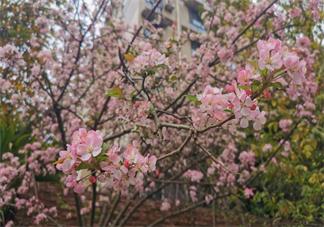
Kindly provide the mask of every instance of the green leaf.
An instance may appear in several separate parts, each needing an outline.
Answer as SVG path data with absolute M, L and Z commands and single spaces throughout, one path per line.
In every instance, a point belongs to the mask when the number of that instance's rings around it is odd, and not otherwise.
M 250 86 L 244 85 L 239 85 L 238 87 L 243 90 L 246 90 L 250 89 Z
M 76 169 L 77 170 L 87 169 L 91 169 L 93 166 L 89 163 L 82 162 Z
M 174 82 L 178 80 L 177 76 L 175 74 L 171 74 L 173 75 L 169 76 L 169 80 L 170 82 Z
M 268 70 L 266 68 L 262 70 L 260 70 L 260 74 L 262 77 L 266 77 L 268 74 Z
M 100 154 L 100 155 L 95 158 L 97 162 L 99 162 L 107 160 L 107 155 L 103 153 Z M 105 148 L 104 150 L 106 150 Z
M 186 95 L 186 97 L 188 100 L 189 101 L 195 105 L 200 105 L 201 103 L 200 99 L 199 101 L 198 98 L 196 96 L 192 95 Z
M 121 88 L 117 87 L 116 87 L 109 89 L 106 94 L 107 96 L 112 97 L 121 98 L 123 96 L 123 92 Z
M 274 82 L 276 83 L 272 83 L 272 87 L 279 89 L 282 88 L 282 84 L 279 82 Z
M 261 87 L 261 82 L 257 80 L 255 80 L 252 82 L 252 86 L 251 87 L 253 92 L 259 91 Z

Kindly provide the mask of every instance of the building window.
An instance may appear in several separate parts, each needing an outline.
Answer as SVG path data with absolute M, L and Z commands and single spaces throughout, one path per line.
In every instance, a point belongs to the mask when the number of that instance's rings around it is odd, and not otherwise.
M 205 32 L 205 29 L 202 21 L 198 11 L 196 7 L 188 7 L 190 22 L 191 29 L 202 33 Z
M 191 47 L 192 55 L 195 54 L 196 50 L 200 47 L 200 43 L 196 41 L 191 41 Z
M 154 7 L 158 0 L 145 0 L 146 3 L 151 10 L 153 7 Z M 158 6 L 155 11 L 157 13 L 161 13 L 163 9 L 163 0 L 162 0 Z
M 149 29 L 145 28 L 144 27 L 143 34 L 145 38 L 149 38 L 150 37 L 152 33 Z

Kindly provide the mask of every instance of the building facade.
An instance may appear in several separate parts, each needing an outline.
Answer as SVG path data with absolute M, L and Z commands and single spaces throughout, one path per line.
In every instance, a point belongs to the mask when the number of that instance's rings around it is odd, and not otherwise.
M 166 40 L 173 36 L 178 39 L 182 31 L 190 31 L 198 33 L 206 32 L 200 16 L 200 11 L 206 7 L 205 1 L 201 0 L 162 0 L 152 16 L 147 20 L 152 21 L 153 27 L 165 29 L 164 30 L 163 38 Z M 158 0 L 125 0 L 123 8 L 123 19 L 132 27 L 138 27 L 144 23 L 144 19 L 148 16 Z M 189 42 L 184 45 L 181 52 L 187 56 L 191 56 L 194 51 L 200 44 L 193 42 Z M 150 35 L 150 31 L 144 28 L 142 36 L 146 37 Z

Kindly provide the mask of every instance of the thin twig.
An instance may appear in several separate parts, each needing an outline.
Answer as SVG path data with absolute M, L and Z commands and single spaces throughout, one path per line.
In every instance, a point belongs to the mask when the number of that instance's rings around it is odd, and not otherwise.
M 232 42 L 232 46 L 243 34 L 257 22 L 259 18 L 261 18 L 275 3 L 279 0 L 275 0 L 269 4 L 261 13 L 257 15 L 255 19 L 251 22 L 236 36 Z
M 192 131 L 191 131 L 187 137 L 181 145 L 175 150 L 171 152 L 161 156 L 158 159 L 158 161 L 160 161 L 164 159 L 174 155 L 182 151 L 183 149 L 190 140 L 193 134 Z

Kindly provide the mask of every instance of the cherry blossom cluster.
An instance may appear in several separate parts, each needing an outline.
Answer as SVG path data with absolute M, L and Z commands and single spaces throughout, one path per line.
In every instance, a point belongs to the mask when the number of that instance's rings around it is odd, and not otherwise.
M 204 176 L 202 172 L 197 170 L 189 170 L 185 172 L 184 177 L 189 178 L 191 182 L 200 182 Z
M 280 40 L 271 38 L 268 40 L 259 40 L 257 44 L 259 57 L 258 62 L 258 70 L 249 65 L 239 70 L 235 81 L 230 84 L 226 85 L 224 89 L 215 88 L 208 85 L 205 87 L 204 91 L 198 98 L 201 103 L 198 110 L 193 110 L 193 119 L 196 124 L 205 124 L 212 121 L 221 121 L 227 118 L 231 112 L 235 117 L 234 122 L 238 123 L 243 128 L 249 127 L 249 122 L 253 121 L 253 129 L 260 130 L 266 121 L 266 113 L 259 108 L 256 98 L 253 92 L 252 85 L 255 80 L 259 84 L 265 80 L 276 81 L 278 80 L 282 82 L 281 74 L 288 73 L 290 85 L 289 89 L 295 88 L 306 89 L 300 86 L 306 82 L 306 74 L 307 70 L 305 61 L 300 58 L 296 52 L 290 51 L 287 47 L 283 46 Z M 271 97 L 270 91 L 263 87 L 262 94 L 267 98 Z M 267 75 L 261 76 L 262 73 Z
M 53 161 L 60 156 L 55 166 L 65 174 L 60 175 L 66 186 L 65 197 L 71 188 L 81 195 L 82 203 L 81 214 L 97 213 L 91 202 L 103 202 L 93 197 L 94 201 L 87 200 L 85 190 L 93 184 L 98 184 L 93 191 L 98 193 L 116 191 L 126 195 L 133 191 L 152 192 L 161 185 L 153 177 L 158 177 L 160 181 L 167 180 L 168 176 L 181 176 L 192 203 L 204 198 L 208 205 L 217 195 L 204 190 L 204 177 L 210 178 L 216 192 L 228 191 L 237 186 L 245 188 L 243 193 L 248 199 L 257 191 L 244 185 L 261 161 L 248 147 L 237 146 L 251 130 L 239 130 L 250 125 L 257 131 L 280 112 L 263 100 L 276 98 L 284 92 L 293 101 L 289 108 L 296 103 L 297 116 L 311 116 L 316 107 L 312 99 L 318 87 L 315 81 L 316 45 L 315 30 L 311 40 L 304 35 L 302 24 L 311 24 L 322 17 L 319 0 L 304 1 L 302 5 L 297 1 L 277 1 L 274 6 L 266 8 L 272 1 L 267 0 L 240 5 L 239 1 L 205 1 L 209 8 L 201 15 L 207 32 L 197 33 L 189 29 L 178 34 L 176 25 L 171 26 L 172 37 L 163 44 L 165 30 L 161 28 L 156 29 L 151 20 L 146 21 L 144 27 L 152 32 L 149 39 L 136 32 L 129 31 L 128 26 L 114 16 L 122 1 L 105 1 L 101 4 L 92 4 L 85 1 L 76 5 L 72 3 L 59 5 L 45 0 L 33 0 L 31 14 L 36 13 L 27 39 L 16 41 L 14 37 L 8 41 L 1 38 L 0 57 L 0 107 L 8 105 L 24 119 L 30 119 L 34 138 L 43 143 L 33 142 L 19 151 L 19 155 L 24 156 L 23 162 L 17 157 L 7 154 L 3 155 L 3 161 L 0 165 L 0 208 L 11 202 L 19 209 L 27 208 L 28 215 L 37 215 L 35 223 L 46 220 L 52 213 L 35 198 L 27 199 L 36 185 L 36 176 L 57 174 Z M 195 156 L 191 155 L 196 141 L 208 149 L 218 148 L 211 165 L 210 158 L 201 162 L 202 166 L 195 165 L 196 170 L 189 170 L 178 175 L 182 163 L 191 163 Z M 169 210 L 173 204 L 180 206 L 180 199 L 174 201 L 162 198 L 161 210 Z M 183 53 L 190 41 L 200 44 L 191 57 Z M 292 123 L 289 119 L 279 120 L 279 126 L 285 134 L 290 131 Z M 100 131 L 86 130 L 81 127 L 95 128 L 109 134 L 106 145 Z M 275 142 L 269 140 L 263 148 L 264 152 L 273 151 Z M 293 35 L 295 28 L 300 34 L 295 37 L 284 35 L 291 24 Z M 289 156 L 290 144 L 286 140 L 282 156 Z M 222 121 L 229 122 L 226 126 L 207 131 L 199 129 L 223 125 Z M 164 156 L 159 163 L 160 169 L 155 171 L 157 158 L 152 153 Z M 260 37 L 273 37 L 273 34 L 280 39 L 271 38 L 254 42 Z M 10 186 L 17 178 L 21 184 L 14 188 Z M 188 94 L 201 94 L 191 100 Z M 139 35 L 131 39 L 126 33 Z M 138 143 L 133 141 L 142 141 L 143 153 Z M 199 172 L 207 166 L 207 174 Z M 136 193 L 135 200 L 143 193 Z M 123 204 L 117 204 L 117 209 L 121 208 Z M 226 84 L 223 89 L 219 84 Z M 167 181 L 164 185 L 172 184 Z
M 20 174 L 19 168 L 20 166 L 19 159 L 12 154 L 10 153 L 4 153 L 2 156 L 2 161 L 0 164 L 0 190 L 1 194 L 0 199 L 0 208 L 4 207 L 8 202 L 9 204 L 16 194 L 16 192 L 14 188 L 10 187 L 10 183 L 14 181 Z
M 168 60 L 164 54 L 162 54 L 157 50 L 151 47 L 151 45 L 147 43 L 143 43 L 142 49 L 143 48 L 142 52 L 133 59 L 128 60 L 131 62 L 130 67 L 134 72 L 140 73 L 141 71 L 162 65 L 168 64 Z
M 258 41 L 257 46 L 259 54 L 259 58 L 258 63 L 261 70 L 266 69 L 270 70 L 272 72 L 279 69 L 285 69 L 290 77 L 293 83 L 297 85 L 301 85 L 305 81 L 306 67 L 306 62 L 299 57 L 295 52 L 288 50 L 288 48 L 283 46 L 280 40 L 271 38 L 266 41 L 262 40 Z
M 55 160 L 58 153 L 58 149 L 54 147 L 49 147 L 45 149 L 43 148 L 39 142 L 35 142 L 30 144 L 25 145 L 24 149 L 20 150 L 19 153 L 28 155 L 27 161 L 28 163 L 28 169 L 37 175 L 54 175 L 56 172 L 55 166 L 53 165 L 53 161 Z
M 23 59 L 22 60 L 22 55 L 19 51 L 16 46 L 10 44 L 6 44 L 5 46 L 0 47 L 0 63 L 4 66 L 11 66 L 9 67 L 18 66 L 23 66 L 25 63 Z
M 37 198 L 34 196 L 30 197 L 32 198 L 27 199 L 23 199 L 17 200 L 21 203 L 24 203 L 27 209 L 27 215 L 29 216 L 33 214 L 34 215 L 35 215 L 34 219 L 34 223 L 38 225 L 39 224 L 44 221 L 48 219 L 48 217 L 56 217 L 57 215 L 57 211 L 56 207 L 54 207 L 46 208 L 44 204 Z
M 85 128 L 81 128 L 72 135 L 72 141 L 71 145 L 68 145 L 66 151 L 60 151 L 60 158 L 57 165 L 57 168 L 65 173 L 69 172 L 79 164 L 83 161 L 84 162 L 88 162 L 99 155 L 101 153 L 103 141 L 102 135 L 99 132 L 91 130 L 88 132 Z
M 236 178 L 240 168 L 239 165 L 236 160 L 238 151 L 234 143 L 229 143 L 222 153 L 218 158 L 218 162 L 212 162 L 207 171 L 207 175 L 212 178 L 217 175 L 215 189 L 218 190 L 222 187 L 227 186 L 233 186 L 236 182 Z
M 234 81 L 234 83 L 226 87 L 224 92 L 220 89 L 209 86 L 206 87 L 203 93 L 199 98 L 201 104 L 199 112 L 194 114 L 194 121 L 198 123 L 202 121 L 211 119 L 215 121 L 221 121 L 226 119 L 229 115 L 229 113 L 234 113 L 235 117 L 235 121 L 239 123 L 242 128 L 247 128 L 249 124 L 249 121 L 253 121 L 253 126 L 255 130 L 260 130 L 263 124 L 266 122 L 265 113 L 264 111 L 260 111 L 256 100 L 253 100 L 251 90 L 247 90 L 241 89 Z M 240 75 L 245 74 L 241 70 L 239 74 Z M 243 80 L 241 75 L 240 80 Z
M 30 189 L 35 187 L 35 176 L 55 173 L 52 163 L 54 159 L 52 154 L 48 155 L 41 155 L 44 151 L 36 151 L 41 148 L 39 143 L 36 142 L 32 144 L 27 144 L 23 150 L 36 150 L 34 157 L 30 156 L 27 161 L 28 164 L 22 163 L 17 156 L 15 156 L 11 153 L 4 153 L 2 156 L 2 161 L 0 164 L 0 208 L 15 206 L 18 210 L 27 209 L 27 215 L 33 217 L 35 224 L 39 224 L 41 221 L 46 220 L 48 215 L 54 218 L 57 214 L 56 207 L 46 208 L 46 206 L 34 196 L 30 198 Z M 36 157 L 41 156 L 41 160 Z
M 279 126 L 282 131 L 284 132 L 288 132 L 290 129 L 290 127 L 292 124 L 293 123 L 291 119 L 281 119 L 279 122 Z
M 73 188 L 74 191 L 81 194 L 90 183 L 96 183 L 97 179 L 102 185 L 104 187 L 127 194 L 129 188 L 132 186 L 138 191 L 143 191 L 144 177 L 147 173 L 154 171 L 157 159 L 154 155 L 148 155 L 144 157 L 137 148 L 136 143 L 130 144 L 124 149 L 115 145 L 110 148 L 106 152 L 102 152 L 103 140 L 101 133 L 99 132 L 82 128 L 73 133 L 71 144 L 67 145 L 67 150 L 60 152 L 60 157 L 57 163 L 57 168 L 67 174 L 65 181 L 65 185 L 69 188 Z M 98 172 L 97 176 L 89 173 Z M 87 175 L 82 175 L 82 173 L 89 174 Z
M 139 151 L 135 142 L 133 144 L 129 144 L 124 150 L 117 146 L 114 146 L 106 152 L 107 160 L 100 163 L 101 170 L 105 172 L 103 174 L 99 180 L 103 182 L 106 187 L 119 191 L 125 194 L 127 194 L 129 187 L 134 187 L 138 191 L 143 191 L 144 177 L 147 173 L 155 171 L 156 167 L 157 158 L 153 155 L 148 155 L 144 157 Z

